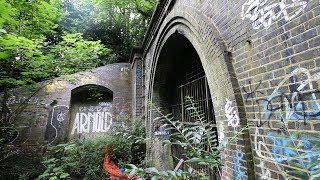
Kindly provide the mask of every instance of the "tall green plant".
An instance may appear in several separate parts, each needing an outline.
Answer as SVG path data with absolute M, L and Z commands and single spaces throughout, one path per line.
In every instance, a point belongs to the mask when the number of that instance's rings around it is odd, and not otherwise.
M 154 168 L 148 168 L 146 169 L 138 168 L 132 165 L 128 166 L 131 175 L 138 174 L 144 178 L 151 176 L 156 179 L 161 177 L 165 179 L 174 178 L 172 179 L 200 177 L 203 179 L 206 179 L 208 175 L 206 172 L 201 172 L 193 168 L 193 164 L 204 165 L 212 172 L 216 172 L 220 166 L 220 160 L 217 139 L 217 135 L 215 129 L 215 124 L 210 124 L 205 118 L 205 114 L 201 112 L 201 107 L 196 103 L 195 103 L 191 97 L 185 97 L 187 103 L 186 107 L 187 115 L 196 120 L 191 124 L 187 124 L 173 118 L 171 114 L 164 114 L 161 109 L 153 104 L 151 104 L 151 109 L 156 113 L 160 115 L 153 120 L 156 121 L 160 121 L 162 125 L 166 130 L 171 131 L 170 138 L 169 140 L 164 140 L 165 145 L 175 145 L 181 147 L 183 150 L 182 155 L 186 157 L 185 164 L 189 167 L 187 171 L 178 170 L 176 171 L 159 171 Z
M 184 123 L 178 120 L 175 120 L 172 114 L 164 114 L 160 108 L 151 103 L 150 105 L 153 113 L 160 115 L 153 120 L 156 121 L 161 121 L 162 127 L 166 127 L 166 130 L 171 131 L 169 140 L 164 140 L 163 143 L 170 146 L 174 145 L 183 148 L 183 156 L 186 158 L 184 162 L 187 168 L 183 170 L 179 169 L 174 170 L 160 171 L 153 167 L 145 168 L 141 168 L 131 164 L 127 165 L 127 169 L 131 176 L 137 175 L 142 179 L 209 179 L 209 173 L 214 173 L 218 176 L 222 174 L 218 171 L 223 164 L 220 155 L 220 151 L 236 141 L 241 134 L 249 128 L 253 124 L 249 124 L 238 131 L 234 136 L 230 137 L 226 145 L 220 144 L 218 145 L 217 139 L 216 125 L 208 122 L 205 115 L 202 111 L 200 106 L 190 97 L 185 97 L 187 114 L 185 115 L 196 120 L 192 123 Z M 208 171 L 204 171 L 194 168 L 194 165 L 198 165 L 210 170 Z

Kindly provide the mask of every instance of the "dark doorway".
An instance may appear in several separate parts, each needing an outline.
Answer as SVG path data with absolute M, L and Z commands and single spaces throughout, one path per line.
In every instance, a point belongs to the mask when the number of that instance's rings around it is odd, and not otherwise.
M 167 112 L 164 113 L 172 113 L 175 118 L 187 124 L 192 124 L 197 120 L 187 113 L 185 97 L 188 96 L 192 97 L 194 102 L 199 108 L 201 112 L 205 114 L 205 123 L 215 124 L 215 122 L 212 102 L 205 73 L 198 54 L 189 40 L 179 33 L 175 33 L 167 40 L 161 51 L 159 58 L 154 81 L 153 100 L 155 104 L 161 107 Z M 172 147 L 172 154 L 176 165 L 180 158 L 184 158 L 180 156 L 182 150 L 176 147 Z M 202 170 L 206 167 L 197 167 Z

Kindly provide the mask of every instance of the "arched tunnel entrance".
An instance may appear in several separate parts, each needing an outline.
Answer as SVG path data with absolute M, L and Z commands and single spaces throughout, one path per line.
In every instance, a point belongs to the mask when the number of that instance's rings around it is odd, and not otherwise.
M 172 113 L 175 119 L 191 125 L 197 120 L 188 113 L 186 107 L 187 102 L 185 101 L 185 97 L 189 96 L 193 98 L 194 102 L 201 112 L 205 114 L 205 119 L 206 123 L 215 124 L 215 118 L 208 84 L 204 70 L 201 63 L 199 55 L 189 40 L 184 36 L 178 33 L 173 33 L 165 43 L 160 53 L 155 73 L 152 98 L 154 103 L 162 108 L 167 113 Z M 173 146 L 171 150 L 175 166 L 181 157 L 181 149 Z M 153 131 L 156 132 L 161 125 L 153 124 Z

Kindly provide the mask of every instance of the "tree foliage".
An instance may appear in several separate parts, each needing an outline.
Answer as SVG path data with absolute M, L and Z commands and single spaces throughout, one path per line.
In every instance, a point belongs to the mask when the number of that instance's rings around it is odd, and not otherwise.
M 149 21 L 157 1 L 155 0 L 82 0 L 78 1 L 74 0 L 67 0 L 68 3 L 64 5 L 67 16 L 62 22 L 61 27 L 61 31 L 73 33 L 76 32 L 80 32 L 84 34 L 84 38 L 92 40 L 100 40 L 107 48 L 111 49 L 115 58 L 113 61 L 118 62 L 123 62 L 128 60 L 130 51 L 132 46 L 137 45 L 141 43 Z
M 68 74 L 93 68 L 110 63 L 127 61 L 132 46 L 140 43 L 142 39 L 153 10 L 156 4 L 156 0 L 48 0 L 0 0 L 0 58 L 1 62 L 0 67 L 0 91 L 5 91 L 6 88 L 11 88 L 36 82 L 51 78 L 63 74 Z
M 0 82 L 1 88 L 27 84 L 36 79 L 41 79 L 47 77 L 47 73 L 43 71 L 46 59 L 41 50 L 43 41 L 45 40 L 45 36 L 52 34 L 57 27 L 57 23 L 61 19 L 62 15 L 59 9 L 59 2 L 55 0 L 41 1 L 7 1 L 1 0 L 0 5 L 1 3 L 4 10 L 0 12 L 1 19 L 0 22 L 1 31 L 0 36 L 0 43 L 1 77 Z
M 128 59 L 131 46 L 142 41 L 144 33 L 153 10 L 156 4 L 156 0 L 0 0 L 0 92 L 3 92 L 2 97 L 0 117 L 0 123 L 1 127 L 10 125 L 8 114 L 10 114 L 7 104 L 10 89 L 18 87 L 32 84 L 59 76 L 83 71 L 114 62 L 120 62 L 127 61 Z M 4 136 L 6 132 L 0 132 L 0 139 Z M 2 147 L 0 142 L 0 152 Z
M 94 68 L 100 65 L 104 65 L 109 62 L 104 62 L 100 58 L 109 54 L 110 50 L 104 47 L 104 45 L 99 41 L 88 41 L 83 39 L 82 34 L 78 33 L 74 34 L 67 34 L 62 36 L 62 41 L 55 45 L 51 46 L 51 50 L 49 52 L 47 56 L 51 59 L 51 66 L 54 66 L 55 71 L 58 75 L 63 74 L 72 74 L 81 71 Z

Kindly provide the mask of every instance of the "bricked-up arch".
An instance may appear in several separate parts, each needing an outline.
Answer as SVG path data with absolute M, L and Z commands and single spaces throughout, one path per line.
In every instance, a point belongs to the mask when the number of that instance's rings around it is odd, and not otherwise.
M 113 103 L 113 92 L 109 89 L 105 87 L 97 85 L 91 84 L 86 85 L 82 86 L 76 88 L 71 91 L 70 112 L 70 127 L 69 129 L 70 133 L 70 137 L 78 138 L 81 137 L 94 137 L 108 132 L 112 125 L 114 116 Z
M 243 107 L 243 102 L 239 87 L 232 64 L 232 54 L 228 52 L 220 35 L 212 22 L 207 19 L 203 14 L 195 9 L 180 3 L 174 6 L 170 12 L 160 17 L 161 24 L 151 32 L 156 35 L 149 40 L 146 44 L 145 64 L 147 69 L 146 74 L 146 102 L 150 101 L 157 103 L 161 94 L 154 90 L 157 89 L 156 79 L 157 71 L 161 53 L 166 43 L 174 33 L 179 33 L 188 39 L 198 54 L 206 75 L 208 82 L 214 110 L 216 120 L 218 127 L 219 136 L 227 138 L 231 136 L 247 123 L 245 116 L 245 110 Z M 253 173 L 252 162 L 252 153 L 250 145 L 250 140 L 246 131 L 243 136 L 239 136 L 240 141 L 233 143 L 231 147 L 222 153 L 228 162 L 227 167 L 229 170 L 234 171 L 234 153 L 236 149 L 241 149 L 242 158 L 239 158 L 241 165 L 248 170 L 245 176 L 249 176 Z M 239 124 L 235 127 L 228 126 L 227 118 L 225 115 L 226 99 L 230 100 L 239 118 Z M 157 159 L 155 152 L 164 154 L 169 153 L 160 151 L 156 141 L 150 146 L 146 156 L 153 160 Z M 147 127 L 149 132 L 149 136 L 152 136 L 152 120 L 154 116 L 153 112 L 146 109 L 148 113 Z M 164 164 L 164 167 L 171 167 Z M 231 179 L 234 173 L 230 174 Z

